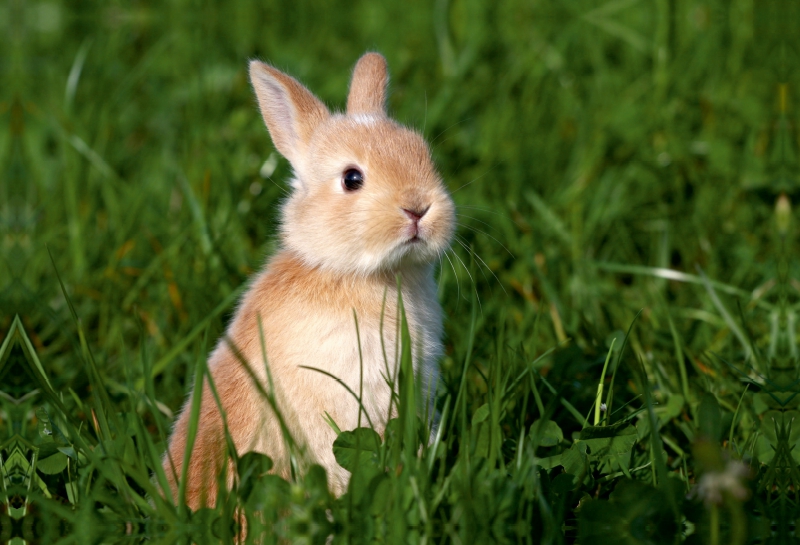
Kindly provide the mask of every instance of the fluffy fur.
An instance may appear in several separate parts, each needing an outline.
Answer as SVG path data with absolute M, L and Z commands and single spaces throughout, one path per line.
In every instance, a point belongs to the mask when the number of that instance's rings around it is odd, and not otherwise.
M 336 435 L 323 417 L 327 412 L 341 429 L 354 429 L 359 423 L 358 403 L 336 380 L 302 366 L 324 369 L 358 393 L 363 360 L 363 406 L 381 434 L 388 418 L 391 394 L 387 379 L 396 373 L 398 339 L 396 276 L 401 278 L 403 299 L 412 339 L 415 369 L 433 392 L 438 379 L 437 362 L 441 355 L 442 313 L 437 301 L 432 263 L 449 247 L 454 227 L 454 205 L 432 163 L 428 147 L 420 135 L 387 118 L 384 106 L 388 79 L 384 57 L 369 52 L 360 59 L 353 72 L 346 114 L 333 114 L 299 82 L 259 60 L 250 62 L 250 75 L 260 109 L 276 148 L 290 161 L 294 171 L 293 190 L 282 209 L 281 248 L 255 279 L 243 298 L 227 331 L 210 356 L 209 370 L 225 410 L 229 432 L 239 455 L 249 451 L 263 452 L 275 461 L 275 472 L 288 477 L 291 465 L 280 423 L 250 376 L 254 375 L 266 391 L 273 392 L 289 432 L 304 451 L 299 464 L 318 463 L 326 468 L 334 494 L 344 492 L 350 474 L 336 463 L 331 447 Z M 187 470 L 186 499 L 192 509 L 215 504 L 217 476 L 223 468 L 225 447 L 222 417 L 206 382 L 203 389 L 198 433 Z M 163 463 L 174 495 L 186 445 L 191 396 L 176 423 Z M 342 185 L 342 174 L 353 167 L 363 173 L 364 187 L 350 192 Z M 249 373 L 231 348 L 233 344 L 250 367 Z M 359 354 L 354 314 L 358 320 L 361 345 Z M 262 328 L 266 355 L 262 350 L 259 322 Z

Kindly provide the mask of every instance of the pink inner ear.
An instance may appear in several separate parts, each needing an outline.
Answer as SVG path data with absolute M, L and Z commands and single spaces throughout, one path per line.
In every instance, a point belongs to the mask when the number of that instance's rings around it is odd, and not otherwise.
M 296 167 L 303 161 L 308 143 L 317 127 L 330 115 L 326 107 L 307 89 L 293 78 L 266 64 L 253 60 L 250 65 L 250 75 L 262 115 L 276 148 L 285 157 Z
M 295 131 L 293 120 L 294 115 L 290 101 L 283 87 L 270 77 L 259 74 L 258 79 L 264 96 L 263 100 L 258 88 L 256 92 L 259 96 L 259 103 L 265 123 L 276 146 L 283 155 L 287 155 L 283 149 L 296 146 L 298 136 Z M 258 85 L 254 82 L 254 88 Z
M 298 140 L 294 119 L 296 117 L 286 90 L 271 72 L 261 67 L 254 67 L 251 71 L 251 80 L 258 99 L 260 110 L 276 149 L 291 162 L 294 162 Z

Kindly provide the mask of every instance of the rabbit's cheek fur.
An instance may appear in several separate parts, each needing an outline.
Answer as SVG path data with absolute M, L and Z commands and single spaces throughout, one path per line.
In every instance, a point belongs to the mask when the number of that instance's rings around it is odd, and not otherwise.
M 313 194 L 306 198 L 290 199 L 284 211 L 284 241 L 310 265 L 353 274 L 370 274 L 376 271 L 388 271 L 402 266 L 405 261 L 416 265 L 433 262 L 448 248 L 452 232 L 452 205 L 449 199 L 425 199 L 431 203 L 429 212 L 417 223 L 416 233 L 419 240 L 411 244 L 413 224 L 396 204 L 396 200 L 368 194 L 366 188 L 363 195 L 347 195 L 330 205 L 320 206 L 316 204 Z M 348 198 L 356 202 L 341 202 Z
M 333 126 L 338 132 L 325 125 L 311 146 L 313 153 L 311 162 L 318 173 L 316 177 L 308 176 L 300 183 L 302 189 L 294 191 L 284 206 L 282 227 L 283 243 L 299 254 L 308 264 L 342 272 L 367 274 L 400 266 L 404 260 L 418 264 L 435 261 L 448 248 L 453 234 L 454 212 L 453 204 L 431 162 L 426 145 L 419 136 L 388 121 L 378 122 L 369 130 L 362 124 L 351 124 L 339 119 Z M 345 192 L 341 187 L 341 174 L 351 166 L 356 166 L 364 172 L 364 188 L 353 192 Z M 412 224 L 403 209 L 427 211 L 418 223 L 420 241 L 412 247 L 407 245 Z M 404 146 L 387 146 L 385 142 L 392 142 L 401 141 Z

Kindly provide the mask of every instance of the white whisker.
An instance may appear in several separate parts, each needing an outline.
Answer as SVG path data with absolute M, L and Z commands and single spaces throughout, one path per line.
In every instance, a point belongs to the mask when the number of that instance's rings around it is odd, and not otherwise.
M 447 255 L 447 251 L 444 251 L 443 254 L 447 259 L 450 264 L 453 271 L 455 280 L 456 280 L 457 286 L 457 299 L 460 303 L 460 283 L 457 272 L 456 271 L 453 263 L 449 256 Z
M 272 179 L 272 177 L 270 177 L 266 178 L 282 192 L 284 196 L 288 197 L 291 195 L 291 191 L 290 191 L 280 184 L 279 184 Z
M 479 295 L 477 289 L 477 285 L 474 280 L 469 270 L 459 256 L 455 252 L 451 250 L 454 256 L 461 264 L 465 271 L 468 275 L 472 283 L 474 292 L 478 303 L 481 314 L 482 316 L 482 306 Z
M 480 223 L 484 225 L 488 228 L 495 231 L 499 234 L 500 234 L 498 230 L 493 226 L 490 224 L 475 217 L 457 213 L 456 216 L 459 218 L 467 218 Z M 464 224 L 459 224 L 462 225 Z
M 477 233 L 481 234 L 490 238 L 496 242 L 514 259 L 516 259 L 515 257 L 506 246 L 501 243 L 498 239 L 489 234 L 474 227 L 461 223 L 457 223 L 457 225 L 471 230 Z
M 469 182 L 463 185 L 451 193 L 453 194 L 457 193 L 457 192 L 482 178 L 491 172 L 497 165 L 492 165 L 488 170 L 479 176 L 475 178 Z
M 507 297 L 509 292 L 507 292 L 497 276 L 479 255 L 462 241 L 457 235 L 455 239 L 460 245 L 472 255 L 480 261 L 486 269 L 487 269 L 504 292 Z M 484 277 L 488 283 L 488 279 L 484 273 Z
M 466 209 L 475 210 L 496 215 L 506 218 L 510 217 L 506 214 L 501 213 L 486 207 L 482 207 L 471 205 L 457 205 L 457 209 Z
M 445 132 L 458 125 L 462 123 L 471 119 L 472 118 L 466 118 L 461 120 L 454 123 L 443 130 L 431 141 L 430 146 L 433 150 L 437 144 L 436 143 L 440 136 L 442 136 Z

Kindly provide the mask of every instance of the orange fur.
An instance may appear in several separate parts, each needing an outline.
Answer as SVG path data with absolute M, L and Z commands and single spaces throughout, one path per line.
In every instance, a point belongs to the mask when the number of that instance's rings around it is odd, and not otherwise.
M 347 113 L 351 115 L 358 114 L 383 114 L 385 109 L 386 89 L 388 82 L 388 75 L 384 58 L 376 53 L 367 53 L 360 60 L 355 67 L 352 78 L 351 91 L 348 97 L 347 108 Z
M 245 293 L 224 338 L 209 356 L 209 371 L 220 397 L 236 452 L 262 451 L 275 461 L 274 471 L 288 478 L 290 471 L 288 446 L 278 418 L 252 379 L 274 398 L 287 429 L 301 450 L 295 454 L 301 468 L 317 462 L 327 469 L 331 488 L 337 494 L 345 491 L 349 474 L 335 462 L 332 450 L 335 433 L 323 418 L 327 412 L 343 431 L 359 425 L 359 403 L 334 379 L 304 367 L 317 367 L 337 377 L 355 393 L 363 389 L 361 426 L 370 420 L 381 434 L 389 417 L 391 390 L 387 382 L 396 372 L 398 343 L 396 276 L 401 278 L 403 299 L 412 339 L 415 369 L 435 390 L 442 323 L 431 263 L 447 249 L 453 232 L 453 204 L 431 161 L 428 147 L 418 134 L 389 120 L 383 111 L 387 78 L 384 57 L 368 52 L 355 67 L 346 114 L 332 114 L 299 82 L 258 61 L 251 62 L 251 77 L 267 127 L 278 150 L 289 159 L 295 171 L 294 190 L 283 207 L 282 246 Z M 187 502 L 193 509 L 215 503 L 218 476 L 225 460 L 224 424 L 207 384 L 203 387 L 199 426 L 187 473 Z M 174 494 L 186 446 L 190 398 L 176 422 L 164 464 Z M 354 167 L 363 172 L 364 186 L 356 191 L 346 191 L 341 184 L 342 173 Z M 249 367 L 249 373 L 230 346 L 234 346 Z M 232 468 L 226 467 L 228 487 L 232 484 Z M 415 223 L 408 211 L 422 212 Z M 359 346 L 354 315 L 358 319 Z

